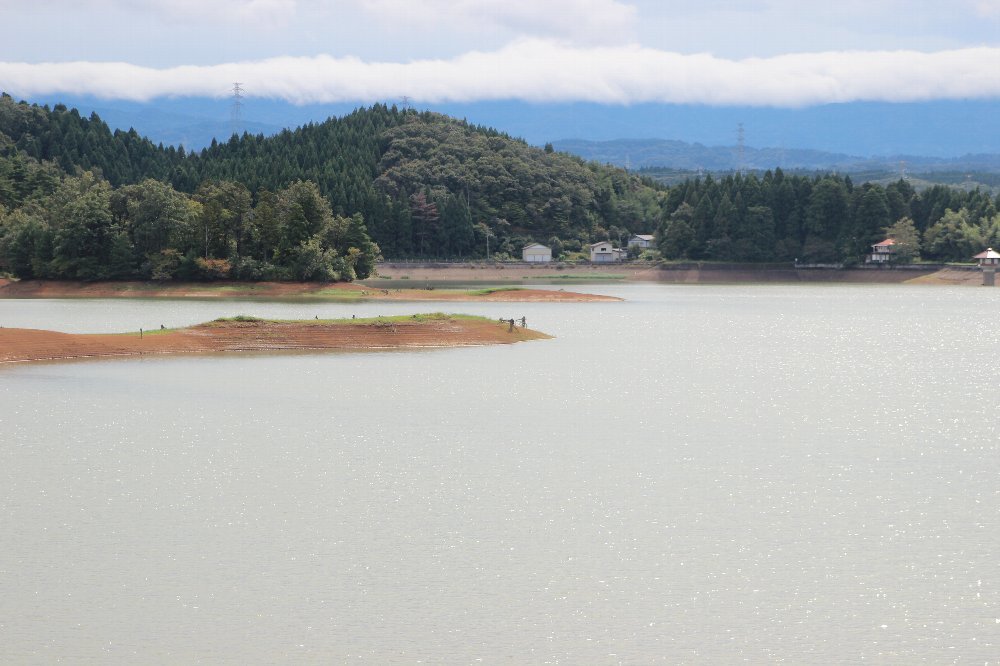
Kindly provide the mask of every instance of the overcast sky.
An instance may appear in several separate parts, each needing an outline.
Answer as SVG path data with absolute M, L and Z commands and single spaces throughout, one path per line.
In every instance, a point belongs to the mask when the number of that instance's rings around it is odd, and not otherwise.
M 164 95 L 226 95 L 233 81 L 241 81 L 250 94 L 301 102 L 374 101 L 408 97 L 424 102 L 522 99 L 531 101 L 666 102 L 795 106 L 862 100 L 899 101 L 1000 97 L 1000 0 L 834 0 L 826 3 L 809 0 L 277 0 L 0 0 L 0 89 L 25 96 L 67 93 L 142 100 Z

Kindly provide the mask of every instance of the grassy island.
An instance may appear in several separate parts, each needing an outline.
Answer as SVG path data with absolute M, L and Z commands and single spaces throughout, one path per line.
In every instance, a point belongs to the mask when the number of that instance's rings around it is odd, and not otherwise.
M 0 328 L 0 363 L 107 357 L 228 352 L 267 352 L 283 350 L 374 350 L 468 346 L 511 343 L 552 337 L 540 332 L 480 317 L 435 313 L 409 316 L 329 320 L 267 320 L 244 316 L 217 320 L 185 328 L 111 334 L 74 334 L 32 329 Z

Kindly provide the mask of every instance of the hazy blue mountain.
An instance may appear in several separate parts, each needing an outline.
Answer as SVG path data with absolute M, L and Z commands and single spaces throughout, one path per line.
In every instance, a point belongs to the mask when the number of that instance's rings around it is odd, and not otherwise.
M 557 150 L 573 153 L 589 160 L 637 169 L 652 167 L 666 167 L 696 171 L 730 171 L 742 168 L 753 170 L 765 170 L 780 166 L 785 169 L 808 169 L 841 170 L 848 166 L 864 162 L 864 158 L 844 154 L 802 149 L 781 149 L 744 147 L 741 160 L 739 148 L 734 145 L 720 146 L 709 146 L 681 141 L 657 139 L 621 139 L 609 141 L 590 141 L 579 139 L 569 139 L 552 142 Z
M 715 146 L 736 145 L 739 125 L 743 125 L 746 146 L 769 146 L 780 150 L 803 149 L 862 156 L 921 155 L 935 157 L 954 157 L 969 154 L 1000 153 L 1000 133 L 995 131 L 996 118 L 1000 117 L 1000 100 L 982 101 L 952 101 L 911 104 L 868 103 L 842 104 L 796 109 L 646 104 L 625 107 L 590 104 L 534 105 L 512 102 L 454 106 L 446 106 L 440 110 L 483 124 L 493 125 L 536 144 L 573 138 L 597 141 L 656 138 Z
M 231 120 L 217 120 L 210 117 L 202 117 L 161 111 L 154 109 L 141 109 L 135 112 L 124 111 L 116 108 L 93 108 L 111 128 L 127 129 L 133 127 L 141 134 L 149 136 L 155 143 L 178 146 L 182 145 L 188 149 L 199 149 L 210 144 L 213 138 L 224 142 L 233 132 L 234 126 Z M 255 134 L 273 135 L 281 131 L 281 125 L 250 121 L 244 121 L 239 124 L 240 132 L 246 131 Z M 143 131 L 147 127 L 155 128 L 154 132 Z
M 653 138 L 713 146 L 735 146 L 739 124 L 743 126 L 746 146 L 768 146 L 787 158 L 799 149 L 863 158 L 908 155 L 949 158 L 972 154 L 1000 154 L 1000 132 L 995 131 L 996 118 L 1000 117 L 1000 100 L 962 100 L 902 104 L 880 103 L 839 104 L 797 109 L 650 104 L 619 106 L 588 103 L 535 104 L 511 101 L 419 105 L 478 124 L 491 126 L 536 145 L 553 142 L 565 145 L 568 138 L 598 141 Z M 131 126 L 154 141 L 200 148 L 215 138 L 225 141 L 233 130 L 230 99 L 164 98 L 146 104 L 74 96 L 49 96 L 30 100 L 50 104 L 61 102 L 85 112 L 96 110 L 111 126 L 126 129 Z M 241 130 L 267 134 L 347 113 L 363 103 L 295 105 L 285 101 L 248 97 L 243 102 Z
M 59 95 L 32 98 L 27 101 L 52 106 L 59 103 L 79 110 L 82 115 L 89 115 L 93 110 L 113 129 L 134 129 L 154 142 L 166 145 L 184 145 L 185 148 L 199 150 L 209 145 L 213 139 L 224 143 L 235 131 L 270 136 L 286 128 L 291 129 L 313 122 L 321 122 L 332 116 L 342 116 L 363 105 L 359 104 L 317 105 L 297 106 L 283 101 L 252 98 L 243 101 L 240 123 L 233 124 L 232 100 L 224 98 L 183 97 L 163 98 L 147 103 L 100 99 L 92 97 Z
M 556 149 L 578 155 L 586 159 L 636 169 L 660 167 L 691 171 L 731 171 L 740 169 L 762 171 L 778 166 L 786 170 L 807 170 L 853 172 L 873 171 L 896 172 L 938 172 L 943 171 L 1000 172 L 1000 155 L 979 154 L 948 158 L 907 155 L 890 155 L 878 157 L 862 157 L 816 150 L 743 147 L 742 158 L 736 145 L 708 147 L 701 144 L 659 139 L 622 139 L 610 141 L 593 141 L 572 139 L 553 142 Z
M 30 100 L 49 104 L 62 103 L 71 108 L 76 108 L 85 116 L 95 111 L 112 129 L 136 129 L 139 134 L 149 137 L 153 142 L 168 145 L 183 146 L 188 149 L 200 149 L 209 145 L 213 138 L 223 142 L 232 135 L 234 128 L 229 102 L 202 98 L 189 98 L 161 100 L 154 104 L 147 104 L 116 100 L 112 101 L 75 97 L 60 97 L 53 99 Z M 269 122 L 265 120 L 244 118 L 239 125 L 240 131 L 270 135 L 280 132 L 286 125 L 282 122 Z

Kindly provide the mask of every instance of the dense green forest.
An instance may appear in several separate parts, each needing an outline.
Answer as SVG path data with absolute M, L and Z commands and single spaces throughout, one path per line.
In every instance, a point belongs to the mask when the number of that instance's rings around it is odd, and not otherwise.
M 136 277 L 210 277 L 322 279 L 330 275 L 345 278 L 366 276 L 379 252 L 386 257 L 484 258 L 488 241 L 492 256 L 519 256 L 520 246 L 535 239 L 569 250 L 578 250 L 593 239 L 651 230 L 660 220 L 666 190 L 620 170 L 588 163 L 565 154 L 533 147 L 495 131 L 440 115 L 379 105 L 271 137 L 244 135 L 195 153 L 154 145 L 134 132 L 111 131 L 96 115 L 84 119 L 74 110 L 33 106 L 2 96 L 0 106 L 0 263 L 18 275 L 90 279 Z
M 608 239 L 619 243 L 631 233 L 655 233 L 663 258 L 752 262 L 792 261 L 855 263 L 886 233 L 909 239 L 899 259 L 964 260 L 987 245 L 1000 245 L 998 202 L 985 193 L 938 186 L 918 191 L 907 181 L 855 185 L 849 177 L 768 173 L 689 179 L 668 187 L 625 171 L 530 145 L 495 131 L 437 114 L 377 105 L 270 137 L 244 134 L 196 153 L 153 144 L 133 131 L 112 131 L 96 114 L 84 119 L 74 109 L 32 106 L 0 95 L 0 269 L 22 277 L 86 279 L 350 279 L 370 276 L 378 258 L 484 258 L 488 242 L 492 258 L 518 257 L 521 245 L 534 240 L 552 245 L 557 254 L 583 251 L 587 243 Z
M 899 260 L 921 258 L 937 261 L 965 261 L 988 245 L 1000 245 L 1000 201 L 979 190 L 967 192 L 939 185 L 917 192 L 906 179 L 884 186 L 871 183 L 855 185 L 848 176 L 787 176 L 780 169 L 760 175 L 731 175 L 717 179 L 711 176 L 687 181 L 669 189 L 658 234 L 659 247 L 664 257 L 746 262 L 787 261 L 855 263 L 870 251 L 870 246 L 890 235 L 910 238 L 909 251 L 900 255 Z

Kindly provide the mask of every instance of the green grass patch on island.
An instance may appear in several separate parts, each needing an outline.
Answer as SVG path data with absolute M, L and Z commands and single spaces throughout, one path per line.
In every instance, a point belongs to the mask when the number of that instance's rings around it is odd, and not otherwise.
M 174 332 L 182 329 L 170 328 L 157 328 L 153 329 L 142 329 L 142 337 L 148 336 L 165 334 Z M 133 335 L 130 332 L 129 335 Z M 134 334 L 138 336 L 138 333 Z
M 240 314 L 229 318 L 221 317 L 214 320 L 210 323 L 245 322 L 261 322 L 270 321 L 264 319 L 248 315 Z
M 499 292 L 518 291 L 524 290 L 520 287 L 493 287 L 491 288 L 486 288 L 475 290 L 458 290 L 469 295 L 488 295 Z
M 314 292 L 314 296 L 331 297 L 337 300 L 349 301 L 354 300 L 359 300 L 363 298 L 367 295 L 362 292 L 343 289 L 335 287 L 330 287 Z
M 623 274 L 600 274 L 572 275 L 558 274 L 556 275 L 549 275 L 536 277 L 532 276 L 527 279 L 543 279 L 548 280 L 552 279 L 565 280 L 592 281 L 603 280 L 623 280 L 628 278 Z
M 495 321 L 488 318 L 476 315 L 454 314 L 436 312 L 410 315 L 384 316 L 359 318 L 315 319 L 294 320 L 274 319 L 265 319 L 247 315 L 241 315 L 225 318 L 219 318 L 201 325 L 205 326 L 222 325 L 233 323 L 262 323 L 285 324 L 314 325 L 361 325 L 385 323 L 421 322 L 454 320 L 475 321 Z

